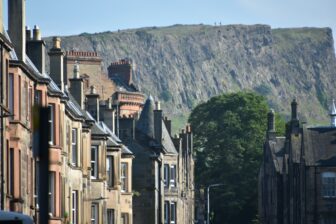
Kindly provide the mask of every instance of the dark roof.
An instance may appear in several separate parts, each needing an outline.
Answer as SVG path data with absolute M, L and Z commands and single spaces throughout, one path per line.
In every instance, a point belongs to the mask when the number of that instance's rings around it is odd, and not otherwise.
M 111 80 L 115 83 L 118 88 L 119 91 L 138 92 L 138 90 L 133 84 L 129 85 L 124 82 L 122 78 L 121 79 L 119 75 L 111 75 L 113 76 L 109 76 Z
M 98 122 L 94 122 L 94 123 L 91 129 L 91 134 L 93 135 L 108 136 L 108 133 L 105 132 L 103 128 L 102 128 Z
M 306 166 L 336 166 L 336 127 L 303 127 L 298 134 L 294 134 L 290 135 L 290 139 L 282 138 L 277 137 L 276 140 L 269 140 L 268 143 L 276 170 L 282 172 L 283 160 L 285 153 L 285 148 L 287 152 L 292 151 L 292 155 L 291 158 L 293 163 L 301 163 L 303 158 Z
M 99 122 L 99 123 L 102 128 L 102 129 L 110 136 L 108 137 L 107 146 L 113 147 L 111 146 L 116 146 L 120 145 L 121 146 L 121 150 L 122 154 L 133 155 L 132 151 L 128 149 L 125 145 L 121 144 L 122 143 L 120 139 L 114 134 L 104 122 Z
M 166 128 L 164 121 L 162 121 L 162 144 L 163 148 L 166 153 L 174 154 L 178 154 L 178 153 L 173 143 L 170 135 Z
M 270 151 L 271 151 L 272 160 L 275 168 L 277 172 L 282 173 L 283 171 L 283 161 L 285 142 L 285 137 L 277 137 L 273 140 L 268 141 Z
M 136 125 L 136 129 L 146 135 L 151 138 L 154 138 L 154 111 L 153 113 L 154 107 L 154 101 L 152 97 L 150 96 L 149 96 L 145 103 L 139 119 Z

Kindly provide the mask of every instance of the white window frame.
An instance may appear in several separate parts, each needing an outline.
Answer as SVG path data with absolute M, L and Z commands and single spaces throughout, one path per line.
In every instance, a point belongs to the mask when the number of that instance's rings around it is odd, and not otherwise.
M 170 187 L 174 187 L 175 188 L 177 186 L 176 181 L 176 175 L 177 169 L 176 171 L 176 166 L 177 165 L 174 164 L 170 165 Z
M 321 188 L 322 197 L 327 198 L 336 198 L 336 173 L 334 172 L 323 172 L 322 175 L 322 190 Z
M 91 159 L 91 179 L 97 179 L 98 177 L 98 146 L 91 146 L 91 155 L 90 153 Z M 92 155 L 94 155 L 95 157 L 96 158 L 92 158 Z M 92 152 L 94 149 L 94 153 L 92 154 Z
M 53 104 L 49 104 L 48 107 L 50 109 L 50 113 L 48 119 L 48 120 L 50 127 L 49 132 L 50 130 L 49 137 L 49 144 L 54 145 L 55 138 L 54 134 L 55 134 L 54 132 L 55 128 L 54 130 L 55 122 L 55 105 Z
M 77 190 L 73 190 L 72 193 L 72 201 L 71 214 L 72 224 L 77 224 L 78 218 L 78 192 Z
M 72 165 L 77 166 L 78 164 L 78 129 L 76 128 L 72 128 L 71 134 L 72 140 L 71 139 L 72 159 Z
M 177 217 L 176 212 L 177 214 L 177 203 L 175 202 L 171 202 L 170 205 L 170 210 L 169 208 L 170 212 L 170 224 L 175 224 L 177 223 L 176 219 Z
M 114 186 L 114 156 L 108 155 L 107 154 L 106 161 L 106 168 L 107 184 L 109 188 L 113 188 Z
M 56 173 L 54 171 L 50 171 L 49 174 L 49 212 L 53 217 L 55 214 L 55 206 L 56 194 L 55 196 L 56 190 L 56 185 L 55 187 L 56 182 L 55 177 L 56 179 Z
M 99 207 L 98 203 L 92 203 L 91 206 L 91 224 L 98 224 L 99 215 L 98 210 L 99 209 L 98 205 Z
M 169 188 L 170 182 L 170 168 L 169 164 L 164 164 L 164 186 L 165 188 Z
M 121 181 L 121 192 L 128 192 L 128 177 L 127 179 L 128 171 L 128 164 L 125 162 L 121 162 L 121 173 L 120 177 Z

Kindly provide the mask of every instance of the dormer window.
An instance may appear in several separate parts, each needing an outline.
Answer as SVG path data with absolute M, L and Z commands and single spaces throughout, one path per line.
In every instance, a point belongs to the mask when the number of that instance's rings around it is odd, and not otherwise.
M 322 173 L 322 196 L 325 198 L 335 198 L 336 196 L 336 173 L 334 172 L 326 172 Z

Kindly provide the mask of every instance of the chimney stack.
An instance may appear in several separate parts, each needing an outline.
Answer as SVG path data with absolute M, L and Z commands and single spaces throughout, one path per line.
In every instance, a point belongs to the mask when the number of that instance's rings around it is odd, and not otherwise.
M 18 60 L 25 62 L 26 48 L 26 40 L 25 19 L 25 0 L 9 0 L 8 3 L 8 33 L 10 37 L 18 58 Z
M 115 112 L 112 106 L 112 101 L 111 97 L 107 99 L 106 102 L 105 106 L 102 109 L 102 116 L 101 120 L 103 120 L 105 124 L 113 131 L 111 132 L 115 133 Z
M 275 132 L 275 118 L 274 111 L 275 110 L 271 109 L 267 116 L 268 116 L 268 123 L 267 128 L 268 132 Z
M 64 76 L 63 71 L 64 73 L 63 62 L 65 53 L 64 52 L 61 48 L 61 39 L 58 37 L 54 37 L 53 40 L 53 46 L 48 53 L 50 57 L 50 75 L 51 77 L 59 87 L 63 92 L 64 90 Z
M 170 120 L 166 117 L 165 116 L 164 121 L 165 125 L 168 132 L 171 137 L 171 120 Z
M 26 26 L 27 41 L 26 46 L 27 50 L 27 54 L 41 74 L 45 74 L 45 42 L 41 39 L 41 35 L 40 30 L 35 24 L 33 31 L 33 37 L 31 37 L 31 31 L 28 26 L 27 28 Z
M 293 99 L 292 103 L 291 104 L 291 120 L 296 121 L 298 120 L 297 111 L 297 104 L 296 99 Z
M 99 94 L 97 94 L 94 86 L 91 86 L 90 89 L 91 89 L 89 94 L 86 95 L 87 99 L 87 111 L 89 111 L 89 112 L 97 122 L 100 120 L 99 117 Z
M 161 145 L 162 143 L 162 111 L 160 107 L 160 102 L 158 101 L 155 102 L 154 119 L 154 137 L 157 142 Z
M 74 70 L 73 78 L 69 79 L 70 83 L 70 92 L 71 94 L 75 99 L 79 105 L 80 105 L 81 109 L 85 109 L 84 106 L 84 90 L 83 77 L 82 79 L 79 75 L 79 65 L 76 63 L 74 66 Z

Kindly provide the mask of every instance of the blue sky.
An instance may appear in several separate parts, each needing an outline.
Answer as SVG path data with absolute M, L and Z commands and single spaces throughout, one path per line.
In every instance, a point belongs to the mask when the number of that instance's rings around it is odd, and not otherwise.
M 76 0 L 26 0 L 26 7 L 27 25 L 31 26 L 38 24 L 42 31 L 42 36 L 61 35 L 68 35 L 86 32 L 90 33 L 108 31 L 114 31 L 120 29 L 136 28 L 150 26 L 167 26 L 175 24 L 212 24 L 216 23 L 229 24 L 268 24 L 275 28 L 280 27 L 330 27 L 336 32 L 336 0 L 164 0 Z M 5 10 L 7 0 L 5 0 Z

